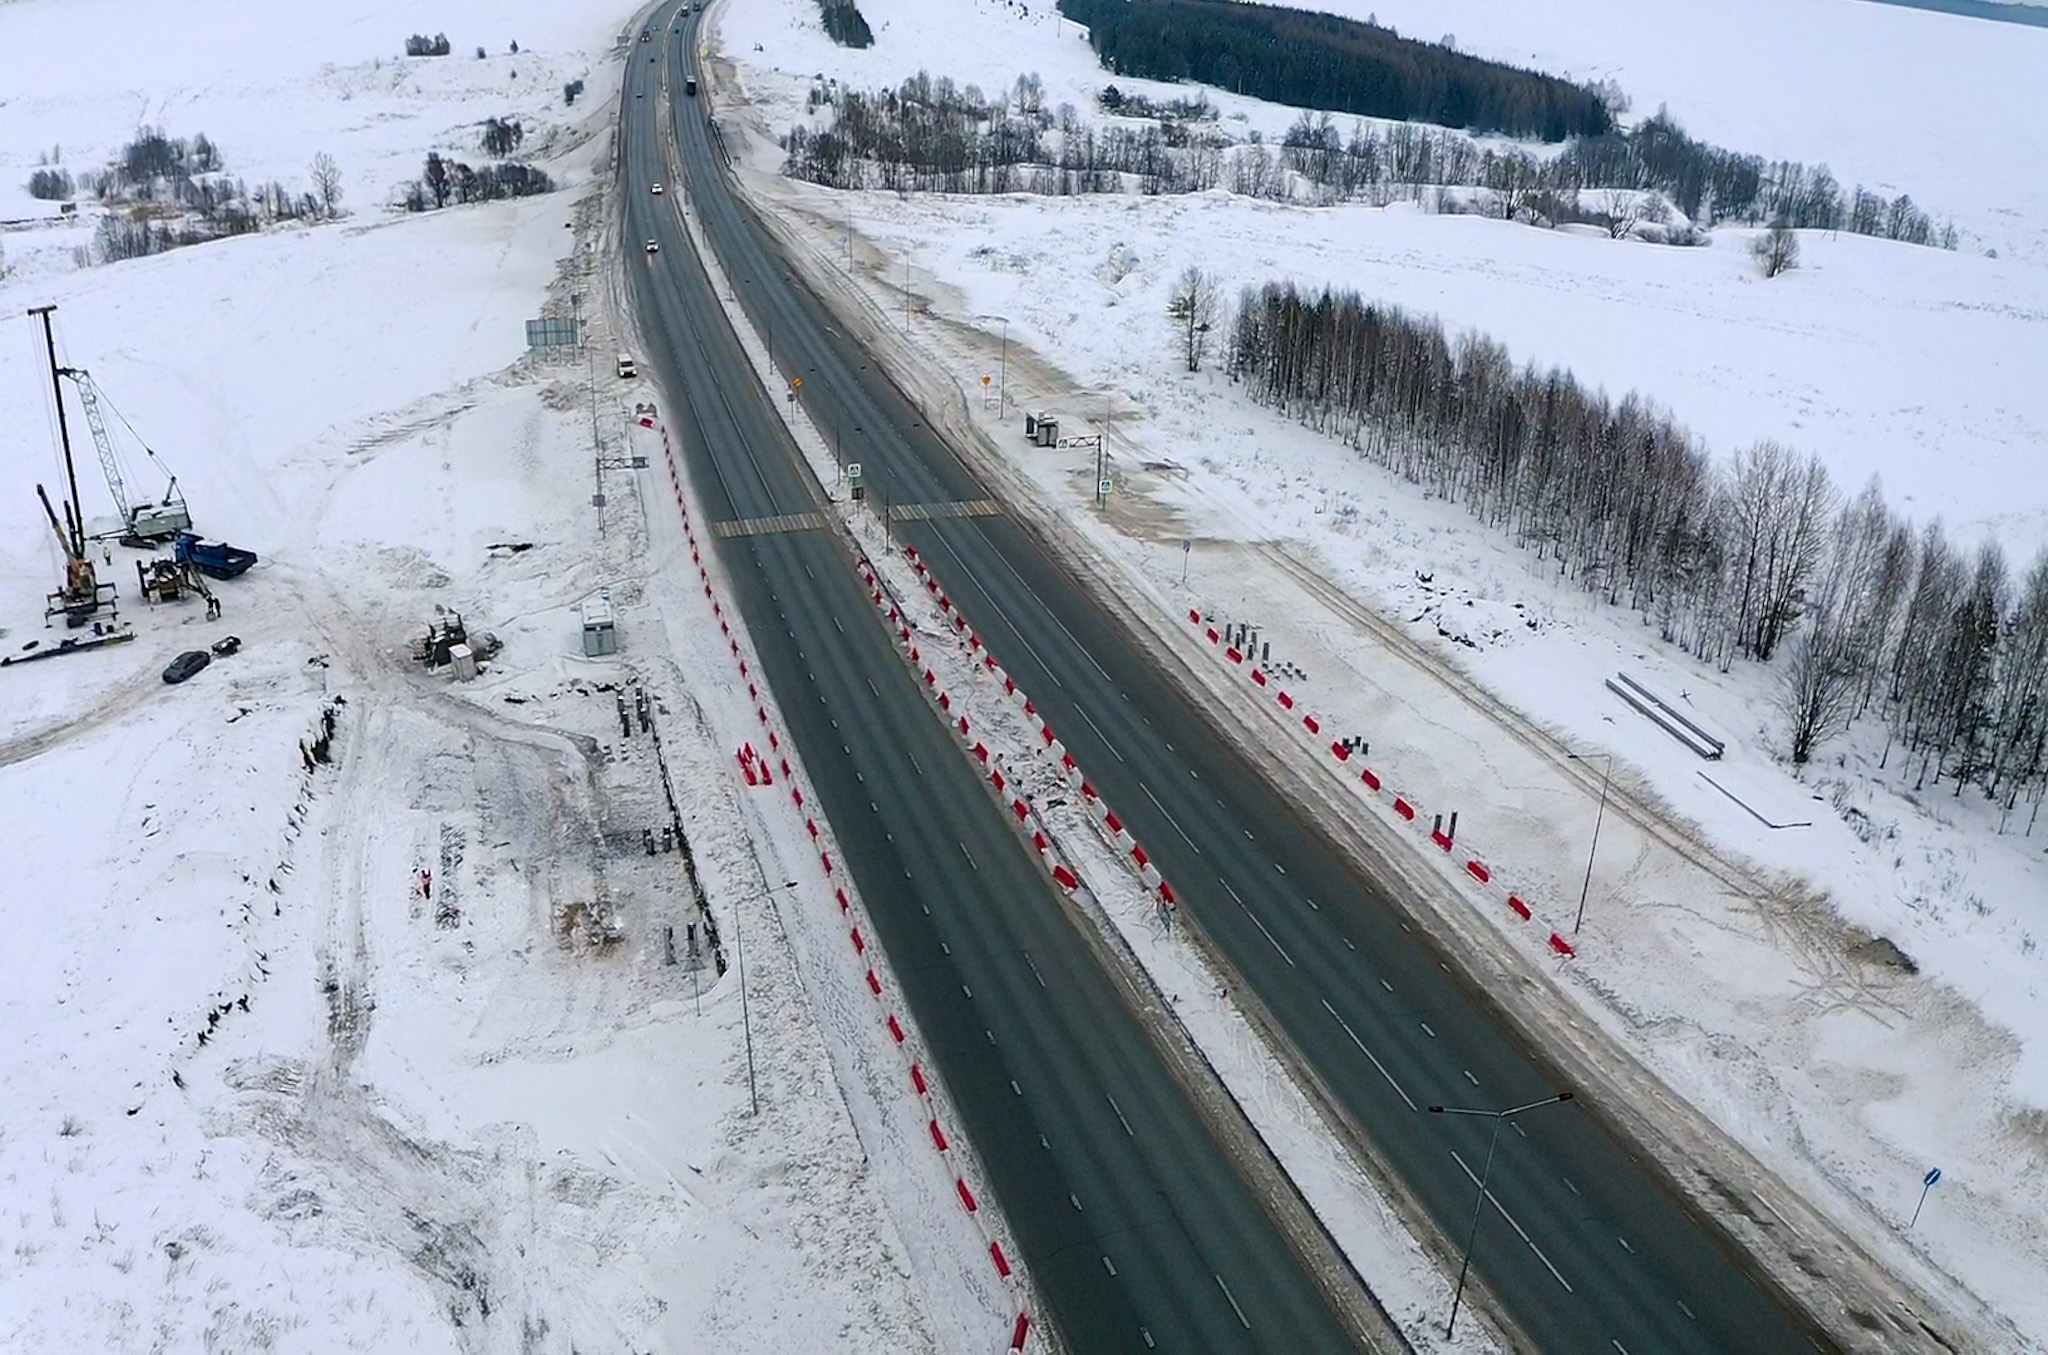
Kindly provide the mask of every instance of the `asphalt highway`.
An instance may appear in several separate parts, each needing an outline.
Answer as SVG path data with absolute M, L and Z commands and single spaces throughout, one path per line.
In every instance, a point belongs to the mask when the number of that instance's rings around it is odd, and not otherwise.
M 1119 990 L 1096 964 L 1034 851 L 1018 838 L 894 651 L 840 546 L 826 530 L 798 528 L 725 534 L 717 547 L 756 651 L 886 950 L 888 974 L 901 986 L 1014 1232 L 1016 1244 L 1071 1351 L 1340 1351 L 1358 1345 L 1225 1148 L 1216 1141 Z M 755 378 L 673 213 L 674 196 L 651 193 L 666 176 L 654 118 L 666 36 L 661 28 L 628 59 L 622 149 L 629 283 L 650 347 L 644 362 L 684 404 L 665 413 L 711 522 L 731 525 L 816 511 L 819 492 Z M 686 125 L 702 108 L 671 75 L 677 120 Z M 675 54 L 686 45 L 692 20 L 682 19 Z M 698 123 L 693 153 L 708 152 Z
M 914 545 L 1174 885 L 1183 913 L 1193 915 L 1382 1157 L 1448 1237 L 1462 1241 L 1472 1221 L 1491 1122 L 1424 1113 L 1430 1103 L 1497 1110 L 1561 1090 L 1527 1042 L 1332 844 L 1284 805 L 1260 771 L 1175 685 L 1162 681 L 1118 625 L 1031 535 L 1001 515 L 899 522 L 898 537 Z M 1693 1213 L 1606 1128 L 1604 1117 L 1582 1097 L 1509 1122 L 1479 1215 L 1474 1272 L 1503 1313 L 1541 1349 L 1559 1352 L 1806 1352 L 1836 1348 L 1778 1289 L 1758 1280 L 1723 1231 Z M 698 70 L 688 40 L 661 53 L 676 92 L 671 125 L 690 201 L 758 331 L 769 334 L 780 371 L 803 378 L 800 396 L 815 423 L 864 469 L 871 493 L 889 505 L 970 503 L 990 494 L 805 288 L 730 184 L 702 100 L 680 97 L 683 72 Z M 957 901 L 958 886 L 987 880 L 997 849 L 974 845 L 972 865 L 945 838 L 974 830 L 975 813 L 923 834 L 911 881 Z M 935 791 L 905 801 L 899 828 L 881 809 L 863 850 L 886 877 L 921 824 L 960 807 Z M 808 592 L 804 645 L 832 615 L 855 615 L 860 601 L 840 580 L 790 580 L 786 561 L 768 585 L 782 602 Z M 629 89 L 629 221 L 654 221 L 665 214 L 647 210 L 655 98 L 635 102 Z M 738 516 L 810 508 L 760 450 L 781 445 L 771 428 L 747 428 L 745 441 L 775 493 L 734 490 Z M 1085 976 L 1076 968 L 1043 1019 L 1100 1038 Z M 750 381 L 736 355 L 717 353 L 706 339 L 703 354 L 676 352 L 664 370 L 709 366 L 733 403 Z M 886 930 L 899 950 L 926 957 L 943 924 L 921 937 L 921 908 L 900 906 Z M 918 1014 L 928 1029 L 956 1030 L 947 979 L 932 983 Z M 1019 1220 L 1058 1203 L 1034 1180 L 1003 1201 Z M 832 815 L 843 831 L 859 831 L 866 794 L 843 786 Z M 891 757 L 918 735 L 919 720 L 895 717 L 874 756 Z M 938 739 L 917 755 L 928 778 L 959 756 Z M 791 543 L 744 545 L 771 572 Z M 1195 1329 L 1213 1336 L 1232 1315 L 1210 1302 Z M 1002 888 L 1031 894 L 1028 857 Z M 1017 1141 L 999 1131 L 986 1147 L 998 1159 Z M 1047 938 L 1018 935 L 991 945 L 1048 946 Z M 1042 1272 L 1079 1283 L 1084 1264 Z M 737 450 L 710 458 L 737 478 Z M 834 738 L 799 726 L 801 747 Z M 870 642 L 845 636 L 847 654 Z

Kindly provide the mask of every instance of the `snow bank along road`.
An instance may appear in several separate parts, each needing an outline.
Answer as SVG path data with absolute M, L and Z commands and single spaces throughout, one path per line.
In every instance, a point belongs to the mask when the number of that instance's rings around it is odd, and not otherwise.
M 669 180 L 657 118 L 670 103 L 684 152 L 700 167 L 712 153 L 698 100 L 682 97 L 678 61 L 694 39 L 694 20 L 663 10 L 661 43 L 635 44 L 626 81 L 621 163 L 628 245 L 658 239 L 660 255 L 629 247 L 629 290 L 647 333 L 648 357 L 682 405 L 670 414 L 757 652 L 900 982 L 1067 1347 L 1086 1350 L 1336 1351 L 1365 1344 L 1364 1297 L 1306 1214 L 1252 1185 L 1109 974 L 1097 965 L 1035 854 L 1014 834 L 926 703 L 875 619 L 789 435 L 761 389 L 673 212 L 677 195 L 652 196 L 652 184 Z M 660 95 L 665 70 L 674 100 Z
M 864 465 L 871 495 L 894 507 L 900 537 L 918 548 L 1172 882 L 1178 898 L 1335 1106 L 1365 1134 L 1445 1237 L 1464 1239 L 1487 1124 L 1421 1113 L 1429 1103 L 1499 1107 L 1538 1099 L 1556 1088 L 1543 1060 L 1412 931 L 1391 899 L 1324 835 L 1292 814 L 1265 780 L 1032 537 L 1004 516 L 905 511 L 904 506 L 982 504 L 991 496 L 801 285 L 760 223 L 733 197 L 704 107 L 711 85 L 697 99 L 676 98 L 673 127 L 690 204 L 784 375 L 803 377 L 800 395 L 812 419 Z M 1719 1227 L 1698 1215 L 1610 1132 L 1599 1108 L 1583 1099 L 1519 1121 L 1504 1137 L 1480 1223 L 1477 1270 L 1499 1311 L 1540 1348 L 1562 1351 L 1784 1351 L 1833 1348 L 1822 1325 L 1753 1273 Z M 960 889 L 978 888 L 993 866 L 979 851 L 948 850 L 955 814 L 939 762 L 959 759 L 942 738 L 919 743 L 910 819 L 933 838 L 940 879 L 906 882 L 945 898 L 959 919 Z M 797 683 L 828 683 L 824 656 L 803 657 L 803 647 L 824 642 L 865 650 L 835 593 L 840 581 L 813 567 L 818 578 L 772 588 L 766 632 L 796 653 Z M 1928 1334 L 1883 1314 L 1836 1307 L 1827 1325 L 1873 1347 L 1928 1345 Z M 982 1145 L 1021 1238 L 1028 1239 L 1048 1183 L 1034 1179 L 1013 1199 L 1001 1174 L 1015 1131 L 1005 1120 Z M 729 505 L 736 516 L 808 512 L 813 499 L 763 496 L 790 472 L 768 464 L 739 468 L 715 453 L 711 467 L 763 476 L 763 487 Z M 794 538 L 753 537 L 736 544 L 736 576 L 789 568 Z M 891 940 L 914 970 L 946 924 L 901 907 Z M 972 1010 L 935 975 L 919 1017 L 942 1042 Z M 843 788 L 833 816 L 842 833 L 858 833 L 861 814 L 888 824 L 873 779 Z M 884 767 L 901 765 L 929 715 L 880 736 L 863 727 Z M 1078 1270 L 1059 1239 L 1037 1253 L 1039 1283 L 1054 1291 Z M 1057 993 L 1045 1019 L 1063 1024 L 1089 1018 L 1090 986 Z M 1150 1319 L 1152 1294 L 1135 1285 L 1105 1289 L 1097 1271 L 1089 1300 L 1134 1305 Z M 692 33 L 667 52 L 673 86 L 697 70 Z M 1069 1233 L 1087 1254 L 1102 1250 L 1103 1221 L 1080 1215 Z M 799 742 L 850 747 L 856 731 L 834 725 Z M 629 220 L 654 218 L 642 183 L 629 197 Z M 652 119 L 651 98 L 626 101 L 628 118 Z M 748 379 L 736 365 L 720 388 L 736 392 Z M 900 855 L 905 833 L 871 835 Z M 1077 1336 L 1090 1327 L 1063 1311 L 1062 1329 Z M 1024 900 L 1011 897 L 1003 907 L 1023 926 Z M 786 708 L 804 711 L 809 694 L 788 691 Z M 809 632 L 780 613 L 810 610 Z M 970 1080 L 994 1073 L 960 1058 Z

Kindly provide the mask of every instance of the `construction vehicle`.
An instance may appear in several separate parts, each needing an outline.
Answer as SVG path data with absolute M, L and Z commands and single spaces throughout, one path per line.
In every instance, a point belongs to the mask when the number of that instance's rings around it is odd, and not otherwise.
M 57 401 L 60 440 L 71 497 L 65 504 L 61 522 L 42 484 L 35 489 L 65 557 L 65 579 L 61 589 L 46 596 L 46 625 L 61 614 L 70 629 L 89 623 L 103 608 L 117 615 L 117 591 L 114 584 L 98 582 L 87 548 L 67 421 L 64 410 L 50 318 L 54 305 L 31 310 L 29 314 L 43 321 L 54 397 Z
M 190 561 L 159 557 L 145 562 L 137 560 L 138 586 L 146 602 L 177 602 L 192 596 L 211 597 L 211 593 L 195 566 Z
M 72 505 L 65 503 L 65 518 L 61 524 L 44 487 L 38 483 L 35 489 L 66 558 L 64 586 L 46 596 L 46 625 L 62 614 L 68 628 L 84 626 L 104 607 L 117 616 L 117 591 L 114 584 L 98 582 L 93 564 L 87 554 L 82 530 Z
M 102 396 L 86 369 L 66 367 L 56 371 L 73 382 L 109 488 L 122 522 L 120 541 L 128 546 L 147 546 L 168 540 L 192 525 L 187 505 L 177 491 L 176 475 L 172 475 L 160 503 L 130 503 L 116 450 L 101 414 Z M 156 453 L 136 436 L 136 441 L 151 460 L 162 464 Z M 133 436 L 133 426 L 123 422 Z
M 204 539 L 189 531 L 177 533 L 174 543 L 174 558 L 178 563 L 190 565 L 201 573 L 217 579 L 231 579 L 245 572 L 258 561 L 257 553 L 219 541 Z

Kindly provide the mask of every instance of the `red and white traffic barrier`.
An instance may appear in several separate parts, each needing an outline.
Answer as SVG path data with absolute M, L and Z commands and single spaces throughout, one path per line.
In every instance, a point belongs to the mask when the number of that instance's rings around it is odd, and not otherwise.
M 1144 851 L 1084 777 L 1078 763 L 1028 697 L 998 663 L 977 632 L 970 630 L 965 618 L 913 546 L 906 546 L 903 553 L 931 597 L 936 599 L 943 622 L 958 637 L 965 632 L 967 654 L 980 656 L 982 671 L 1001 683 L 1006 696 L 1018 702 L 1023 718 L 1036 737 L 1039 749 L 1054 759 L 1062 778 L 1081 792 L 1111 844 L 1164 909 L 1176 906 L 1172 891 Z M 900 649 L 904 647 L 914 668 L 920 668 L 924 685 L 945 712 L 952 706 L 933 669 L 925 665 L 899 606 L 886 600 L 884 587 L 872 565 L 864 559 L 857 566 L 876 603 L 896 625 Z M 999 795 L 1007 795 L 1008 780 L 983 741 L 968 743 L 967 720 L 960 720 L 961 738 L 977 762 L 990 767 L 989 781 Z M 1081 883 L 1075 871 L 1055 859 L 1045 834 L 1041 830 L 1032 836 L 1056 883 L 1070 893 Z M 1010 808 L 1022 824 L 1030 818 L 1029 805 L 1020 797 L 1008 795 Z
M 943 1155 L 951 1152 L 929 1082 L 903 1019 L 890 1007 L 881 974 L 882 963 L 862 922 L 862 914 L 845 884 L 838 882 L 833 858 L 814 816 L 803 819 L 808 837 L 818 845 L 818 863 L 841 916 L 849 920 L 849 942 L 864 985 L 876 1002 L 889 1043 L 905 1061 L 914 1094 L 925 1103 L 927 1127 L 936 1150 Z M 782 742 L 773 725 L 750 664 L 716 594 L 697 539 L 667 429 L 650 413 L 641 413 L 641 425 L 661 430 L 665 460 L 701 587 L 743 681 L 772 753 L 782 753 Z M 952 1179 L 960 1205 L 986 1241 L 991 1263 L 999 1279 L 1007 1283 L 1016 1277 L 987 1212 L 983 1209 L 957 1166 Z M 735 756 L 749 786 L 775 784 L 769 759 L 746 742 Z M 801 813 L 808 801 L 786 754 L 776 760 L 795 806 Z M 1032 1323 L 1027 1309 L 1019 1309 L 1012 1328 L 1010 1350 L 1022 1350 Z M 964 738 L 968 723 L 959 721 Z
M 1502 899 L 1521 921 L 1534 921 L 1533 910 L 1521 895 L 1495 882 L 1495 871 L 1476 854 L 1458 852 L 1456 839 L 1433 818 L 1427 831 L 1433 845 L 1452 860 L 1459 861 L 1467 890 Z M 1388 790 L 1379 771 L 1360 763 L 1357 782 L 1371 803 L 1385 806 L 1402 824 L 1419 827 L 1423 823 L 1419 807 L 1411 795 Z M 1251 685 L 1270 692 L 1281 709 L 1297 717 L 1310 736 L 1321 736 L 1321 722 L 1315 715 L 1298 710 L 1297 697 L 1273 684 L 1255 661 L 1246 672 Z M 1233 667 L 1243 667 L 1249 656 L 1230 643 L 1222 630 L 1193 608 L 1186 613 L 1189 624 Z M 1550 951 L 1563 959 L 1575 958 L 1576 948 L 1553 928 L 1546 943 Z M 1347 771 L 1354 755 L 1345 740 L 1332 740 L 1326 747 L 1330 757 Z

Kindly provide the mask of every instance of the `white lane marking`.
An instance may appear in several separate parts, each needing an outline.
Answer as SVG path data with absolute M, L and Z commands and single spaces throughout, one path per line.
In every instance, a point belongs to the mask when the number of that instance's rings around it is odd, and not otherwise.
M 1047 988 L 1045 981 L 1028 952 L 1023 952 L 1027 964 L 1042 989 Z
M 1418 1022 L 1422 1029 L 1432 1038 L 1436 1038 L 1436 1033 L 1427 1022 Z
M 1395 990 L 1391 984 L 1382 977 L 1379 981 L 1382 987 L 1391 995 Z
M 1323 1000 L 1322 1004 L 1329 1013 L 1338 1023 L 1353 1042 L 1367 1057 L 1388 1083 L 1408 1106 L 1411 1112 L 1418 1111 L 1418 1107 L 1378 1059 L 1327 1001 Z
M 1466 1078 L 1475 1088 L 1479 1086 L 1478 1079 L 1468 1070 L 1461 1070 Z
M 1575 1292 L 1572 1287 L 1512 1215 L 1507 1212 L 1489 1187 L 1485 1192 L 1485 1197 L 1538 1257 L 1562 1287 L 1569 1293 Z M 1450 1154 L 1474 1185 L 1479 1185 L 1479 1178 L 1453 1149 Z
M 1696 1315 L 1683 1300 L 1675 1300 L 1677 1305 L 1689 1320 L 1697 1321 Z
M 1220 1275 L 1212 1273 L 1217 1282 L 1241 1324 L 1247 1331 L 1251 1330 L 1251 1325 L 1226 1284 Z
M 969 852 L 964 843 L 956 842 L 971 868 L 978 872 L 978 866 Z
M 1628 1243 L 1625 1237 L 1618 1236 L 1617 1240 L 1624 1250 L 1630 1254 L 1634 1255 L 1633 1247 Z
M 1077 704 L 1075 708 L 1077 712 L 1095 733 L 1108 751 L 1121 763 L 1126 760 L 1088 714 L 1085 708 Z
M 1103 1264 L 1109 1275 L 1115 1277 L 1117 1272 L 1109 1256 L 1104 1254 L 1101 1258 Z
M 1145 784 L 1141 782 L 1140 787 L 1154 805 L 1173 827 L 1186 843 L 1199 854 L 1201 849 L 1163 806 Z
M 871 679 L 863 679 L 870 688 L 872 694 L 879 700 L 879 693 Z
M 831 616 L 831 619 L 836 631 L 844 636 L 844 631 L 835 614 Z
M 1124 1117 L 1114 1097 L 1105 1094 L 1106 1099 L 1122 1125 L 1125 1129 L 1128 1136 L 1135 1138 L 1135 1134 L 1128 1122 Z
M 1296 967 L 1290 955 L 1273 936 L 1262 921 L 1248 908 L 1227 881 L 1219 879 L 1225 889 L 1254 923 L 1273 947 L 1291 967 Z
M 1021 1088 L 1015 1080 L 1011 1078 L 1010 1083 L 1014 1095 L 1021 1098 L 1022 1094 Z
M 1522 1137 L 1527 1138 L 1526 1131 L 1523 1130 L 1520 1125 L 1511 1120 L 1509 1121 L 1510 1127 L 1514 1129 L 1517 1134 Z
M 923 775 L 921 764 L 917 760 L 913 754 L 906 751 L 906 755 L 914 769 L 919 776 Z
M 1078 1198 L 1074 1193 L 1070 1192 L 1069 1196 L 1070 1202 L 1077 1212 L 1082 1212 L 1083 1208 Z
M 1280 863 L 1276 861 L 1274 864 L 1277 871 L 1284 876 L 1287 874 L 1285 867 Z
M 968 985 L 961 985 L 964 997 L 971 1001 L 973 997 L 971 989 Z
M 1575 1196 L 1581 1194 L 1580 1190 L 1569 1177 L 1560 1177 Z

